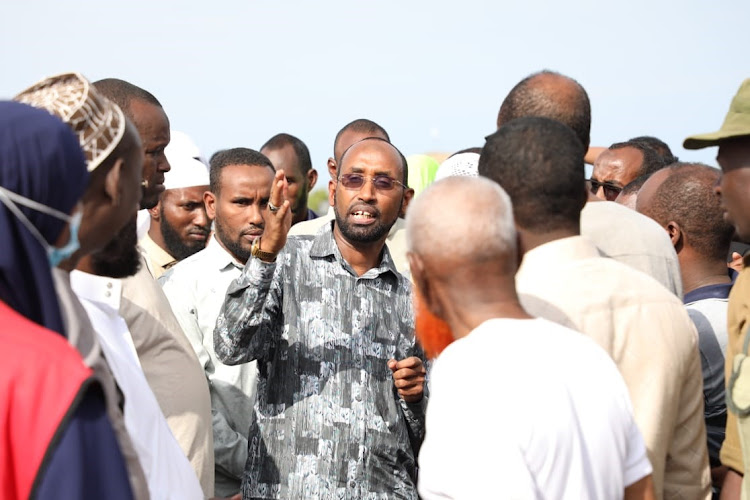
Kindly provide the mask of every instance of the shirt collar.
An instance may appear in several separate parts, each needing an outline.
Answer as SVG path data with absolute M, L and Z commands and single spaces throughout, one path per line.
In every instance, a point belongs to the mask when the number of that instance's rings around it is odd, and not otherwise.
M 176 259 L 168 253 L 168 252 L 153 241 L 147 233 L 140 241 L 139 243 L 147 255 L 148 259 L 163 269 L 167 269 L 176 263 Z
M 206 252 L 206 256 L 212 261 L 218 270 L 223 271 L 231 266 L 235 267 L 241 270 L 244 268 L 244 264 L 238 262 L 221 244 L 217 239 L 216 235 L 213 234 L 203 252 Z
M 119 311 L 122 293 L 122 281 L 119 279 L 91 274 L 77 270 L 70 272 L 70 279 L 71 285 L 77 296 L 82 299 L 101 304 L 111 309 L 115 312 Z
M 551 241 L 538 246 L 525 253 L 518 271 L 517 276 L 525 274 L 533 274 L 536 272 L 540 272 L 546 275 L 551 267 L 560 262 L 568 262 L 572 260 L 578 260 L 590 258 L 601 257 L 600 253 L 596 246 L 590 241 L 584 237 L 580 236 L 572 236 Z
M 356 274 L 350 265 L 343 258 L 333 236 L 333 226 L 336 220 L 332 220 L 321 227 L 315 237 L 309 253 L 310 257 L 314 259 L 319 258 L 325 258 L 333 256 L 342 267 L 352 274 L 356 276 Z M 381 260 L 378 267 L 369 270 L 359 278 L 367 278 L 371 279 L 385 273 L 390 272 L 397 276 L 398 273 L 389 252 L 387 245 L 384 245 Z
M 701 287 L 684 294 L 683 302 L 687 304 L 702 300 L 714 298 L 719 299 L 728 299 L 732 286 L 731 282 L 730 284 L 718 284 Z

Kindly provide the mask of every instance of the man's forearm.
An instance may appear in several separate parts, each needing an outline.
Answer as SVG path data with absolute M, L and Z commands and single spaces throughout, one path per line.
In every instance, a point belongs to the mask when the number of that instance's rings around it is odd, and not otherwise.
M 268 297 L 273 280 L 276 263 L 264 263 L 252 257 L 248 262 L 241 276 L 229 285 L 225 299 L 218 317 L 214 334 L 214 347 L 217 357 L 226 364 L 233 365 L 251 361 L 262 355 L 267 339 L 256 337 L 272 334 L 277 327 L 274 323 L 274 319 L 280 308 L 278 297 Z

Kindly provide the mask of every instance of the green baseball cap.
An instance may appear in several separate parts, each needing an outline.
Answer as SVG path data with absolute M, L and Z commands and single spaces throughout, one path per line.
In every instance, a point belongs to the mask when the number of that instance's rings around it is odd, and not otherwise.
M 722 126 L 718 131 L 709 133 L 694 135 L 685 139 L 683 146 L 686 149 L 701 149 L 706 147 L 717 146 L 724 140 L 737 137 L 746 136 L 750 136 L 750 79 L 745 79 L 741 85 L 731 104 Z

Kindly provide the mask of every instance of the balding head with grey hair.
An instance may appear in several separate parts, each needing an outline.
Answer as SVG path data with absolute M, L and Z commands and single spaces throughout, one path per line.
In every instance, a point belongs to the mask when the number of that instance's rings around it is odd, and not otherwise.
M 482 177 L 450 177 L 435 183 L 426 189 L 411 205 L 406 218 L 408 255 L 412 276 L 419 293 L 432 313 L 450 324 L 456 339 L 471 331 L 466 318 L 495 317 L 520 317 L 525 315 L 519 304 L 515 289 L 514 277 L 518 264 L 517 239 L 510 196 L 496 183 Z
M 413 202 L 406 217 L 407 231 L 407 245 L 409 252 L 431 259 L 455 259 L 468 263 L 480 264 L 509 254 L 515 260 L 516 234 L 510 198 L 499 185 L 487 179 L 457 176 L 438 181 Z

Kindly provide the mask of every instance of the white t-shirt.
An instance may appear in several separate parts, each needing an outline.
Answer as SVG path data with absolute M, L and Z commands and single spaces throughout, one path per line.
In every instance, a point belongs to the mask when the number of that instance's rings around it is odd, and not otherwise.
M 440 355 L 431 372 L 430 397 L 426 420 L 426 435 L 419 457 L 419 494 L 426 500 L 440 498 L 468 499 L 487 498 L 520 499 L 532 498 L 611 499 L 622 498 L 625 487 L 652 473 L 643 439 L 634 421 L 627 389 L 615 365 L 606 352 L 584 335 L 543 319 L 520 320 L 494 319 L 485 322 L 464 338 L 453 343 Z

